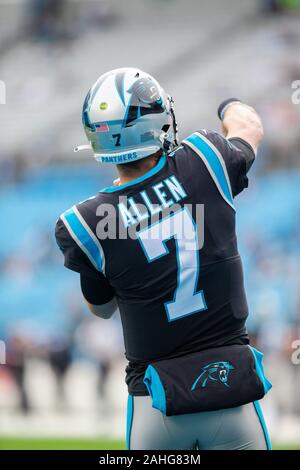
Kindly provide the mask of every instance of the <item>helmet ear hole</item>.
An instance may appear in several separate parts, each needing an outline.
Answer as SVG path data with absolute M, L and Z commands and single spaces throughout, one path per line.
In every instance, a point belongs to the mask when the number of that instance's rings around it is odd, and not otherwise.
M 167 133 L 168 129 L 169 131 L 170 125 L 168 124 L 164 124 L 166 125 L 163 125 L 161 129 L 162 129 L 163 132 Z

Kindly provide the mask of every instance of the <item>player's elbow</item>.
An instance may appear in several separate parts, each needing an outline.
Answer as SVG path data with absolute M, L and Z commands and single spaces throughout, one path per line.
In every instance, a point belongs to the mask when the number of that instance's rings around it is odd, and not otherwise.
M 92 314 L 96 316 L 105 320 L 106 320 L 110 319 L 113 313 L 114 312 L 106 312 L 101 309 L 101 306 L 97 306 L 89 305 L 89 309 Z
M 112 313 L 110 314 L 101 310 L 101 306 L 98 306 L 88 305 L 90 312 L 94 315 L 101 318 L 106 320 L 112 317 Z
M 94 305 L 88 302 L 87 303 L 89 309 L 91 313 L 105 320 L 110 319 L 117 309 L 117 303 L 115 298 L 109 302 L 105 304 L 101 305 Z

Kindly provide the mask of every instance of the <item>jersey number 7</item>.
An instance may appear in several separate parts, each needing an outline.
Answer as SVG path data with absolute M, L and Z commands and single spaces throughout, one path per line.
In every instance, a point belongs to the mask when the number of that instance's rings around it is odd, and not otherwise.
M 177 269 L 177 286 L 174 292 L 173 300 L 166 302 L 164 305 L 169 321 L 177 320 L 181 318 L 207 309 L 204 294 L 202 290 L 197 292 L 198 279 L 200 268 L 197 229 L 196 225 L 190 213 L 187 209 L 183 208 L 175 213 L 155 223 L 138 233 L 138 239 L 149 263 L 154 262 L 158 259 L 169 254 L 169 252 L 166 242 L 172 238 L 174 238 L 176 245 Z

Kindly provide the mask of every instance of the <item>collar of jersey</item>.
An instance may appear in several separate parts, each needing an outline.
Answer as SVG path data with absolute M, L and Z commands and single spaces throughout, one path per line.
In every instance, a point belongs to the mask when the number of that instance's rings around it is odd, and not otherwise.
M 119 191 L 137 184 L 151 177 L 159 172 L 165 165 L 167 160 L 167 156 L 164 154 L 153 168 L 143 175 L 129 182 L 119 186 L 111 186 L 101 189 L 100 192 L 110 193 Z

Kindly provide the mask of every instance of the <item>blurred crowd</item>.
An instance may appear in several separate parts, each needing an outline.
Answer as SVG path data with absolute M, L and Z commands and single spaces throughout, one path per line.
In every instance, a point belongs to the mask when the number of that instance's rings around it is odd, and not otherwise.
M 25 33 L 33 39 L 50 42 L 72 40 L 78 33 L 82 33 L 87 28 L 107 28 L 116 20 L 117 16 L 112 9 L 109 0 L 102 0 L 95 2 L 88 1 L 84 2 L 64 0 L 30 0 L 26 14 L 25 29 Z

